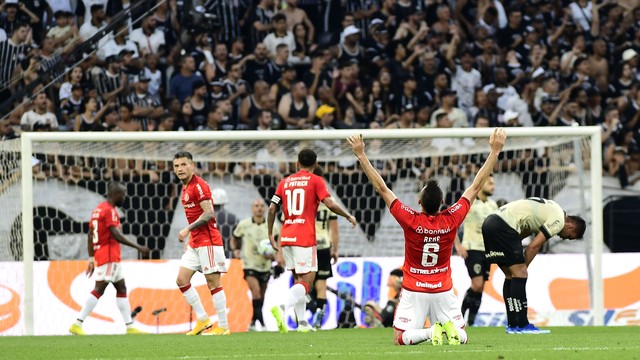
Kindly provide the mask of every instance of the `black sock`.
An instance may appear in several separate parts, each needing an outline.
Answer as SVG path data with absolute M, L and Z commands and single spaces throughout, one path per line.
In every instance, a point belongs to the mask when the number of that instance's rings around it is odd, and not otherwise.
M 503 285 L 503 297 L 505 304 L 507 316 L 507 323 L 509 327 L 514 327 L 518 326 L 513 300 L 511 296 L 511 290 L 512 280 L 506 278 Z
M 477 313 L 481 304 L 482 296 L 482 292 L 476 292 L 470 289 L 469 288 L 468 295 L 470 296 L 469 303 L 470 303 L 469 308 L 469 314 L 468 319 L 467 321 L 470 326 L 474 324 Z
M 473 291 L 470 287 L 466 292 L 461 307 L 461 312 L 464 318 L 464 316 L 466 311 L 470 308 L 471 304 L 471 300 Z
M 324 309 L 327 303 L 327 300 L 325 299 L 318 298 L 316 299 L 317 309 L 324 311 Z
M 527 278 L 519 278 L 513 277 L 511 287 L 511 295 L 514 301 L 515 306 L 516 310 L 517 322 L 517 326 L 522 328 L 529 324 L 527 313 L 528 309 L 527 302 L 526 290 L 526 286 Z
M 252 322 L 258 321 L 263 325 L 264 325 L 263 314 L 262 316 L 263 299 L 255 299 L 253 300 L 252 301 L 253 309 L 253 313 Z

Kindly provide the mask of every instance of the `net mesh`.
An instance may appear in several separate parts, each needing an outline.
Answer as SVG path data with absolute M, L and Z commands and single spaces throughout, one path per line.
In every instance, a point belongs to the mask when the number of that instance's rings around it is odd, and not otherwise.
M 20 140 L 9 140 L 7 141 L 0 141 L 0 204 L 2 204 L 2 210 L 3 216 L 0 217 L 0 261 L 19 259 L 21 256 L 21 249 L 16 249 L 17 242 L 21 237 L 20 231 L 21 227 L 20 218 L 21 208 L 20 175 Z
M 113 180 L 124 182 L 128 188 L 127 200 L 121 209 L 123 232 L 132 239 L 151 248 L 153 258 L 178 259 L 182 253 L 182 246 L 176 241 L 178 231 L 187 224 L 178 197 L 181 188 L 171 171 L 172 156 L 179 151 L 190 151 L 197 163 L 197 171 L 213 187 L 227 191 L 229 202 L 215 209 L 226 243 L 236 220 L 250 216 L 251 201 L 261 198 L 268 202 L 281 178 L 295 171 L 297 152 L 304 148 L 315 149 L 329 189 L 335 199 L 356 216 L 360 226 L 353 229 L 340 218 L 340 256 L 402 256 L 402 233 L 358 165 L 346 141 L 323 137 L 323 131 L 313 140 L 267 140 L 184 142 L 124 142 L 33 142 L 35 260 L 82 259 L 86 257 L 86 235 L 90 212 L 103 198 L 108 183 Z M 417 209 L 418 192 L 429 177 L 436 177 L 444 191 L 446 204 L 454 203 L 471 183 L 489 148 L 487 137 L 472 138 L 382 139 L 367 135 L 367 155 L 400 200 Z M 589 164 L 588 159 L 576 159 L 589 154 L 588 140 L 577 137 L 512 137 L 505 147 L 494 175 L 497 186 L 494 198 L 507 201 L 530 196 L 574 198 L 578 190 L 576 174 L 584 174 L 585 168 L 578 169 L 576 164 Z M 2 142 L 2 184 L 0 196 L 10 209 L 0 222 L 0 260 L 19 260 L 21 256 L 21 232 L 19 165 L 19 141 Z M 136 258 L 135 250 L 123 246 L 123 257 Z

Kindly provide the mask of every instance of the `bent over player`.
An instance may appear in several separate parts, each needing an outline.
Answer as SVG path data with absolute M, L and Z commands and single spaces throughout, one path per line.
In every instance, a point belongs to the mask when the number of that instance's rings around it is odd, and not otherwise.
M 459 227 L 491 172 L 504 145 L 506 138 L 505 130 L 499 128 L 494 131 L 489 140 L 491 151 L 485 162 L 478 172 L 471 186 L 465 190 L 460 199 L 450 207 L 440 212 L 439 208 L 443 203 L 443 193 L 435 180 L 431 178 L 421 191 L 418 203 L 421 207 L 421 211 L 417 212 L 401 202 L 387 186 L 365 154 L 365 146 L 362 135 L 351 136 L 348 141 L 363 170 L 377 192 L 389 207 L 391 213 L 404 231 L 405 245 L 405 260 L 403 266 L 402 292 L 394 317 L 394 343 L 400 345 L 411 345 L 430 340 L 433 345 L 443 345 L 443 330 L 446 334 L 449 345 L 456 345 L 467 342 L 464 320 L 453 289 L 450 262 L 455 237 Z M 427 316 L 433 325 L 427 329 L 423 329 Z
M 280 332 L 287 332 L 284 313 L 293 306 L 298 322 L 298 331 L 309 331 L 313 329 L 305 318 L 306 306 L 306 296 L 313 285 L 318 266 L 317 261 L 315 220 L 319 203 L 323 202 L 333 212 L 348 219 L 352 226 L 356 226 L 356 219 L 335 202 L 328 192 L 323 178 L 312 173 L 317 165 L 317 155 L 313 150 L 305 149 L 299 151 L 297 165 L 300 171 L 287 177 L 280 182 L 272 198 L 267 217 L 268 233 L 273 248 L 279 252 L 281 246 L 286 268 L 292 270 L 295 282 L 286 295 L 281 304 L 272 307 L 271 311 L 275 318 Z M 280 244 L 276 243 L 273 230 L 277 209 L 281 204 L 283 208 L 284 220 L 280 235 Z
M 87 276 L 91 276 L 95 269 L 96 275 L 95 286 L 82 309 L 76 321 L 69 329 L 70 333 L 76 335 L 85 335 L 82 325 L 87 316 L 92 312 L 109 283 L 112 283 L 116 290 L 116 302 L 119 310 L 127 327 L 127 334 L 144 333 L 134 327 L 123 273 L 120 262 L 121 258 L 121 252 L 120 243 L 137 249 L 143 256 L 148 256 L 149 248 L 131 242 L 122 235 L 120 220 L 116 207 L 123 206 L 126 194 L 126 186 L 115 182 L 109 184 L 107 192 L 107 200 L 99 204 L 93 211 L 91 217 L 88 236 L 88 244 L 89 262 L 86 272 Z
M 555 234 L 564 239 L 581 239 L 586 229 L 586 222 L 578 216 L 570 216 L 554 201 L 536 197 L 518 200 L 502 206 L 494 213 L 488 216 L 483 223 L 482 228 L 486 257 L 491 263 L 496 263 L 506 276 L 503 286 L 503 296 L 507 313 L 507 334 L 539 334 L 550 333 L 550 330 L 542 330 L 529 323 L 527 315 L 528 308 L 526 290 L 526 284 L 528 276 L 528 266 L 546 241 Z M 524 252 L 521 241 L 531 235 L 535 236 Z
M 186 300 L 196 313 L 197 321 L 195 327 L 186 335 L 226 335 L 230 334 L 226 311 L 226 297 L 221 282 L 221 273 L 227 272 L 225 255 L 222 238 L 215 219 L 211 189 L 206 181 L 194 173 L 195 167 L 192 154 L 188 152 L 179 152 L 174 155 L 173 164 L 174 173 L 183 184 L 181 199 L 189 225 L 180 231 L 177 238 L 181 243 L 189 236 L 189 241 L 183 254 L 176 283 Z M 196 289 L 191 287 L 190 280 L 196 271 L 201 271 L 206 279 L 218 317 L 218 325 L 213 328 L 213 323 L 205 311 Z

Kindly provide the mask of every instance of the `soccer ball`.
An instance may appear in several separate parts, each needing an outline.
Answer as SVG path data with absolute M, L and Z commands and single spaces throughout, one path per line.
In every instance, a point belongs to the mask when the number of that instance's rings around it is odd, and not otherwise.
M 269 239 L 264 239 L 259 242 L 257 249 L 259 254 L 265 256 L 271 256 L 275 255 L 275 251 L 272 247 Z

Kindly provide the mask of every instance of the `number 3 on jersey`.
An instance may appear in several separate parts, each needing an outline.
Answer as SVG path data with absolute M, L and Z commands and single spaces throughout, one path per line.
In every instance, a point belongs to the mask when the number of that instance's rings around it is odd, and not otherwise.
M 435 266 L 438 261 L 438 253 L 440 247 L 438 243 L 425 243 L 423 248 L 421 265 L 425 267 Z
M 97 244 L 99 240 L 98 236 L 99 232 L 98 231 L 98 220 L 93 220 L 91 221 L 92 225 L 92 230 L 93 234 L 92 239 L 93 244 Z
M 285 190 L 285 196 L 287 199 L 287 208 L 289 216 L 297 216 L 302 215 L 304 209 L 305 193 L 305 189 L 297 188 L 292 190 L 289 189 Z

